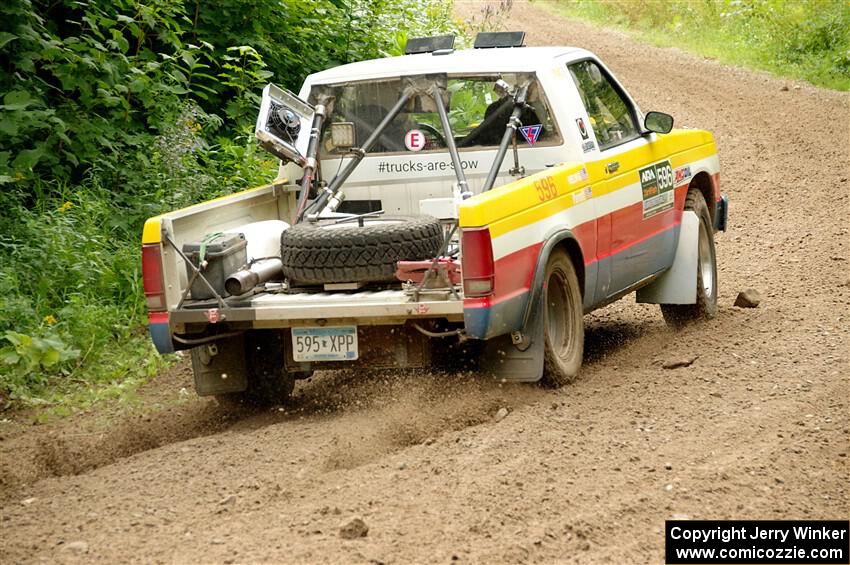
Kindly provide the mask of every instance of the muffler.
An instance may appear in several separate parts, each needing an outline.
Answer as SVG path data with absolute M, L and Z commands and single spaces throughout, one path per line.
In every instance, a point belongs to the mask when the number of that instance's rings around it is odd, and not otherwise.
M 248 267 L 240 270 L 230 275 L 225 282 L 225 288 L 230 295 L 236 296 L 247 293 L 257 286 L 277 276 L 282 277 L 282 262 L 280 258 L 268 258 L 257 261 Z

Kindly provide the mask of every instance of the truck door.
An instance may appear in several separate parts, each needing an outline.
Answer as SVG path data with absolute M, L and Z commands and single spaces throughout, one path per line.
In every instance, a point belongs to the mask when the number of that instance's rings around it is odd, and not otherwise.
M 672 188 L 672 168 L 655 143 L 655 134 L 642 135 L 638 110 L 622 88 L 598 62 L 587 59 L 570 64 L 568 68 L 578 90 L 588 116 L 588 145 L 584 147 L 588 158 L 589 170 L 594 171 L 599 179 L 599 218 L 597 226 L 609 233 L 599 234 L 599 241 L 608 243 L 608 250 L 599 249 L 599 273 L 596 297 L 598 301 L 613 296 L 669 266 L 675 249 L 676 221 Z

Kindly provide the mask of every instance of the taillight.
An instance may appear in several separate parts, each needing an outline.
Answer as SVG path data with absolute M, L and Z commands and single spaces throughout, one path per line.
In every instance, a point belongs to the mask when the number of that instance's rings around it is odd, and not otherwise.
M 480 297 L 492 295 L 494 290 L 494 263 L 491 238 L 488 227 L 480 228 L 462 229 L 461 258 L 464 293 L 466 297 Z
M 154 244 L 146 244 L 142 246 L 142 269 L 143 285 L 147 304 L 149 311 L 162 311 L 166 309 L 166 304 L 162 273 L 162 266 L 161 247 L 159 243 Z

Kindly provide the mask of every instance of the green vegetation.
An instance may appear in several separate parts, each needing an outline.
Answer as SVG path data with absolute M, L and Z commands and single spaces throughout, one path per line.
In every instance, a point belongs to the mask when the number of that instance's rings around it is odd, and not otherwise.
M 146 314 L 140 280 L 140 232 L 145 217 L 269 181 L 276 171 L 276 161 L 255 147 L 252 128 L 262 86 L 270 80 L 295 91 L 306 74 L 350 61 L 399 53 L 409 35 L 457 31 L 450 2 L 438 0 L 154 0 L 46 1 L 8 0 L 0 5 L 0 280 L 0 409 L 11 403 L 57 403 L 70 396 L 82 402 L 127 394 L 165 363 L 153 351 L 145 332 Z
M 850 4 L 844 0 L 672 0 L 668 2 L 641 2 L 629 0 L 537 0 L 538 4 L 563 15 L 632 31 L 658 45 L 680 47 L 728 63 L 764 69 L 782 76 L 805 79 L 817 85 L 842 90 L 850 90 Z

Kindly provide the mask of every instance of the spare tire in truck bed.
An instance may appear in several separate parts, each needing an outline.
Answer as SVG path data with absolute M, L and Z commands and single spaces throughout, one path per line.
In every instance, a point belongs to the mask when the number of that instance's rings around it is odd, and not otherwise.
M 438 219 L 429 216 L 381 216 L 363 219 L 363 225 L 354 220 L 338 223 L 332 220 L 296 224 L 281 234 L 281 256 L 284 274 L 292 284 L 301 285 L 349 282 L 382 282 L 395 280 L 396 263 L 401 260 L 421 260 L 434 258 L 439 252 L 443 242 L 443 231 Z

